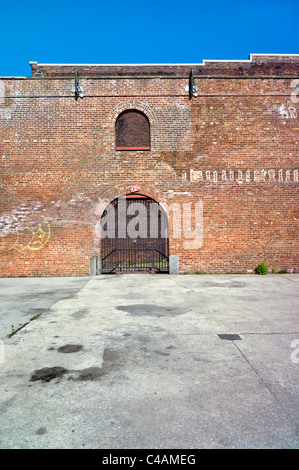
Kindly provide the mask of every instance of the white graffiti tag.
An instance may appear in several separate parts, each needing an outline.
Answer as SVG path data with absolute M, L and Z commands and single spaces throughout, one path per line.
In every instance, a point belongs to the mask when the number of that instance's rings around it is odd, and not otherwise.
M 297 112 L 295 107 L 291 106 L 287 107 L 283 104 L 279 106 L 277 105 L 272 108 L 273 111 L 279 114 L 282 119 L 296 119 L 297 117 Z

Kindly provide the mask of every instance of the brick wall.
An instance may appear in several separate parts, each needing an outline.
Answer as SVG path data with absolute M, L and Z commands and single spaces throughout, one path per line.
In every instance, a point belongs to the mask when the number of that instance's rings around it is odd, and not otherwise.
M 139 184 L 141 193 L 151 197 L 169 209 L 170 229 L 169 253 L 179 255 L 181 272 L 245 272 L 253 270 L 260 261 L 277 270 L 299 270 L 298 223 L 299 219 L 298 198 L 299 95 L 295 89 L 299 68 L 299 56 L 251 56 L 250 61 L 238 62 L 207 61 L 193 66 L 55 66 L 32 63 L 32 78 L 0 78 L 0 157 L 1 161 L 0 272 L 1 276 L 36 275 L 89 275 L 89 257 L 101 254 L 98 224 L 105 206 L 116 197 L 128 193 L 130 185 Z M 151 151 L 116 151 L 115 146 L 115 125 L 118 115 L 129 109 L 136 109 L 145 114 L 150 123 Z M 189 239 L 182 221 L 180 238 L 173 231 L 173 207 L 189 207 L 191 202 L 193 229 L 196 204 L 202 204 L 202 239 L 194 243 Z M 76 100 L 71 90 L 74 85 L 75 69 L 79 74 L 80 85 L 84 90 L 84 97 Z M 190 100 L 187 88 L 190 69 L 194 72 L 197 95 Z M 34 77 L 38 71 L 43 77 Z

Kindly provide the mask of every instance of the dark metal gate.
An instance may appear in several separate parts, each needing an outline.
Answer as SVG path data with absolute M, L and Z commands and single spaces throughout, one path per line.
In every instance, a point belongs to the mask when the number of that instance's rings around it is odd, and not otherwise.
M 169 273 L 168 240 L 168 221 L 166 213 L 158 203 L 147 197 L 138 195 L 133 195 L 115 199 L 106 209 L 103 214 L 101 221 L 102 237 L 101 244 L 102 274 L 132 272 Z

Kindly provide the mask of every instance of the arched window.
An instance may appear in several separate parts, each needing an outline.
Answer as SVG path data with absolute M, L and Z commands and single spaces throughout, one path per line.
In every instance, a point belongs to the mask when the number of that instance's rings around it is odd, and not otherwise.
M 137 110 L 126 110 L 119 115 L 117 119 L 115 128 L 116 142 L 116 150 L 150 150 L 150 124 L 148 119 L 145 114 Z

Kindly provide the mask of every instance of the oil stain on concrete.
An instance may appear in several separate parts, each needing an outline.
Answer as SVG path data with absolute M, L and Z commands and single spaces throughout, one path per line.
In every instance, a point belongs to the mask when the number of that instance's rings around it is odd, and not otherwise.
M 83 346 L 79 344 L 68 344 L 63 346 L 62 346 L 58 348 L 58 352 L 63 353 L 67 353 L 65 354 L 72 353 L 73 353 L 81 351 L 83 348 Z
M 62 367 L 56 366 L 52 367 L 47 367 L 34 371 L 34 372 L 31 377 L 30 381 L 34 382 L 39 380 L 45 383 L 52 381 L 54 379 L 59 379 L 63 377 L 68 371 L 68 370 Z
M 48 432 L 46 427 L 41 427 L 38 429 L 37 430 L 35 434 L 38 435 L 44 435 L 48 433 L 46 432 Z
M 234 281 L 216 282 L 218 281 L 207 281 L 203 283 L 202 286 L 204 288 L 212 287 L 212 288 L 216 287 L 223 288 L 242 288 L 246 286 L 246 285 L 244 282 Z
M 54 379 L 58 379 L 57 383 L 68 374 L 68 380 L 81 381 L 91 381 L 100 379 L 100 378 L 120 369 L 124 364 L 124 354 L 117 350 L 110 348 L 105 348 L 103 355 L 103 362 L 101 367 L 93 366 L 80 370 L 69 370 L 63 367 L 58 366 L 41 368 L 33 372 L 30 379 L 31 382 L 40 381 L 43 383 L 48 383 Z M 58 348 L 58 351 L 64 353 L 71 353 L 78 352 L 83 349 L 83 345 L 73 345 L 69 344 Z
M 171 316 L 182 315 L 188 313 L 188 309 L 176 307 L 171 307 L 161 306 L 153 304 L 132 304 L 134 305 L 117 306 L 116 308 L 131 315 L 136 316 L 150 316 L 159 318 L 160 317 Z

